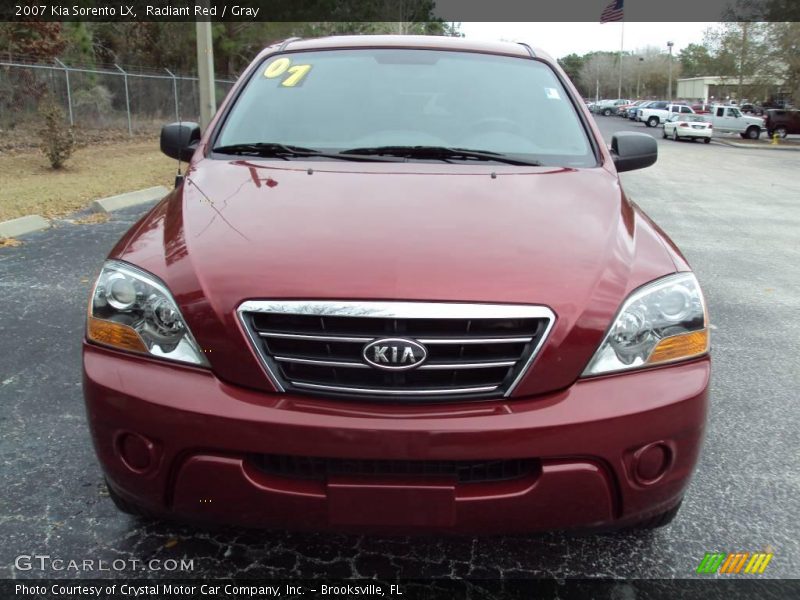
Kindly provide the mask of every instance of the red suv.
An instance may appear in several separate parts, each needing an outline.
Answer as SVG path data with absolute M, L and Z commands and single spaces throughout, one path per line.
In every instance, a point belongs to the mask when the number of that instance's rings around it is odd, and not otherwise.
M 121 239 L 105 262 L 91 296 L 83 355 L 85 396 L 93 440 L 113 499 L 123 511 L 152 517 L 209 520 L 253 526 L 395 532 L 422 531 L 516 532 L 547 529 L 665 525 L 676 514 L 696 463 L 704 429 L 710 368 L 708 319 L 701 289 L 680 251 L 622 191 L 618 173 L 655 163 L 657 142 L 647 134 L 619 133 L 608 149 L 573 85 L 551 57 L 526 45 L 434 37 L 356 37 L 285 42 L 265 49 L 242 76 L 202 136 L 195 123 L 165 125 L 160 143 L 167 155 L 190 162 L 184 179 Z
M 769 137 L 773 137 L 776 134 L 783 139 L 790 134 L 800 134 L 800 110 L 774 109 L 766 110 L 765 125 Z

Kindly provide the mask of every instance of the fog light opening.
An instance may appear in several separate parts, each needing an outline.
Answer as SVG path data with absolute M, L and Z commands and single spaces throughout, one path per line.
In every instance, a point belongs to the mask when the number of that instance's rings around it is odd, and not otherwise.
M 154 443 L 148 439 L 138 434 L 125 432 L 118 436 L 116 447 L 120 458 L 127 468 L 137 473 L 143 473 L 147 471 L 156 464 L 156 448 Z
M 642 484 L 650 484 L 654 483 L 663 477 L 672 465 L 672 451 L 667 445 L 662 442 L 657 442 L 647 445 L 641 448 L 634 453 L 633 460 L 633 473 L 637 481 Z

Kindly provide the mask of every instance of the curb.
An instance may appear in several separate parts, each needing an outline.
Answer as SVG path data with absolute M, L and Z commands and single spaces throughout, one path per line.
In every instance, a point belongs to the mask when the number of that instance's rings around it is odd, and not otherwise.
M 90 207 L 93 212 L 107 213 L 126 208 L 159 200 L 168 194 L 169 190 L 163 186 L 157 186 L 134 191 L 96 200 L 92 203 Z
M 0 238 L 13 238 L 22 235 L 46 229 L 50 227 L 50 221 L 38 215 L 29 215 L 6 221 L 0 222 Z
M 712 138 L 712 142 L 731 147 L 746 149 L 764 150 L 783 151 L 800 151 L 800 146 L 790 145 L 774 145 L 770 144 L 766 145 L 749 145 L 723 139 L 718 139 Z

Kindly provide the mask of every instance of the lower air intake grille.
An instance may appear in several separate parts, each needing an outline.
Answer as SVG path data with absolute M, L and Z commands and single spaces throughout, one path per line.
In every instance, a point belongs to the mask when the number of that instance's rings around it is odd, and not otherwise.
M 326 458 L 258 454 L 250 457 L 252 464 L 259 470 L 265 473 L 282 477 L 325 481 L 330 476 L 419 477 L 435 477 L 452 478 L 461 483 L 479 483 L 514 480 L 538 474 L 540 467 L 538 459 L 475 460 L 463 461 L 429 460 L 420 461 Z
M 547 307 L 517 305 L 392 302 L 277 301 L 247 301 L 239 309 L 240 318 L 269 376 L 279 390 L 315 395 L 364 398 L 377 400 L 440 401 L 463 399 L 497 398 L 510 394 L 527 370 L 552 327 L 554 315 Z M 415 348 L 404 365 L 402 360 L 409 347 Z

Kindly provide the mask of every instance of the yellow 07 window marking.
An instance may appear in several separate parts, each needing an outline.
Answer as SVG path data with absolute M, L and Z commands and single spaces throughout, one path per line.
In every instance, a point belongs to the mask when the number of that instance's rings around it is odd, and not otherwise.
M 312 68 L 311 64 L 297 64 L 292 66 L 290 58 L 282 57 L 271 62 L 265 69 L 263 74 L 265 78 L 273 79 L 281 76 L 287 73 L 288 75 L 281 82 L 281 87 L 295 87 L 303 80 Z
M 287 87 L 294 87 L 304 78 L 313 66 L 309 64 L 294 65 L 287 70 L 291 74 L 281 82 L 281 85 Z

